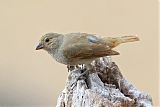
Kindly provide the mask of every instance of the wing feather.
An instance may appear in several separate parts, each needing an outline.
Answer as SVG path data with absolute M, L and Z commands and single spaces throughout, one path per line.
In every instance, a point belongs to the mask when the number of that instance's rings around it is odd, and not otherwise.
M 108 46 L 105 46 L 101 44 L 90 44 L 92 45 L 84 44 L 80 44 L 76 43 L 78 44 L 73 44 L 69 46 L 64 49 L 64 54 L 66 57 L 66 58 L 70 59 L 74 58 L 75 59 L 87 59 L 100 57 L 114 55 L 119 55 L 119 53 L 110 49 Z
M 112 49 L 108 46 L 106 44 L 102 38 L 98 36 L 92 35 L 94 34 L 80 33 L 73 33 L 71 34 L 65 35 L 70 37 L 66 37 L 66 39 L 68 38 L 67 42 L 63 45 L 66 45 L 63 47 L 65 47 L 63 51 L 64 51 L 64 56 L 68 59 L 88 59 L 100 57 L 112 55 L 119 55 L 119 53 L 115 51 L 111 50 Z

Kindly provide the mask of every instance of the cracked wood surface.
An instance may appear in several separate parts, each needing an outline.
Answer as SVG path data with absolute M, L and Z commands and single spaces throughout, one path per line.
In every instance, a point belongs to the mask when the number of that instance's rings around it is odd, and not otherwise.
M 97 60 L 92 62 L 93 70 L 87 75 L 77 81 L 77 79 L 81 74 L 83 70 L 85 67 L 82 68 L 81 66 L 74 67 L 70 68 L 70 70 L 65 88 L 61 93 L 58 98 L 56 107 L 152 107 L 152 98 L 147 94 L 138 90 L 123 77 L 117 65 L 113 62 L 112 61 L 110 57 L 104 57 L 106 58 L 101 58 Z

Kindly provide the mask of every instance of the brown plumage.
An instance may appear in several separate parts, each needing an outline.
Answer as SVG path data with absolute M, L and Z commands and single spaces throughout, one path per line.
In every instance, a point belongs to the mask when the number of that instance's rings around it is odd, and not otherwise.
M 122 43 L 138 41 L 139 40 L 137 36 L 125 36 L 113 38 L 111 37 L 101 37 L 93 34 L 81 33 L 75 33 L 63 34 L 51 33 L 47 33 L 49 34 L 45 34 L 41 39 L 39 44 L 36 49 L 43 49 L 50 53 L 58 62 L 68 65 L 87 64 L 91 63 L 91 62 L 97 58 L 107 56 L 115 55 L 119 55 L 120 54 L 112 49 Z

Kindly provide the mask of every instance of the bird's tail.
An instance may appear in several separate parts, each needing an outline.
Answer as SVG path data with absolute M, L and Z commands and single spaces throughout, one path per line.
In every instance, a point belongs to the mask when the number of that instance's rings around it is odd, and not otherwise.
M 136 36 L 123 36 L 119 38 L 119 42 L 123 43 L 130 42 L 139 41 L 139 38 Z
M 117 46 L 122 43 L 132 42 L 137 41 L 139 41 L 139 38 L 136 36 L 123 36 L 121 37 L 116 37 L 114 38 L 110 37 L 105 39 L 105 41 L 110 48 L 113 48 Z

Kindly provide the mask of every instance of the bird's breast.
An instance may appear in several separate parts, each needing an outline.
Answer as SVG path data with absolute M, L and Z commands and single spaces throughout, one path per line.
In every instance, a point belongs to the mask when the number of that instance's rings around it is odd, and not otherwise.
M 67 63 L 66 59 L 63 54 L 64 53 L 58 50 L 54 50 L 54 52 L 49 52 L 49 53 L 57 62 L 67 65 Z
M 75 59 L 70 59 L 66 58 L 63 54 L 64 53 L 60 51 L 58 52 L 53 55 L 52 55 L 55 60 L 60 63 L 67 65 L 72 65 L 85 64 L 89 64 L 94 60 L 96 59 L 79 59 L 73 58 Z

